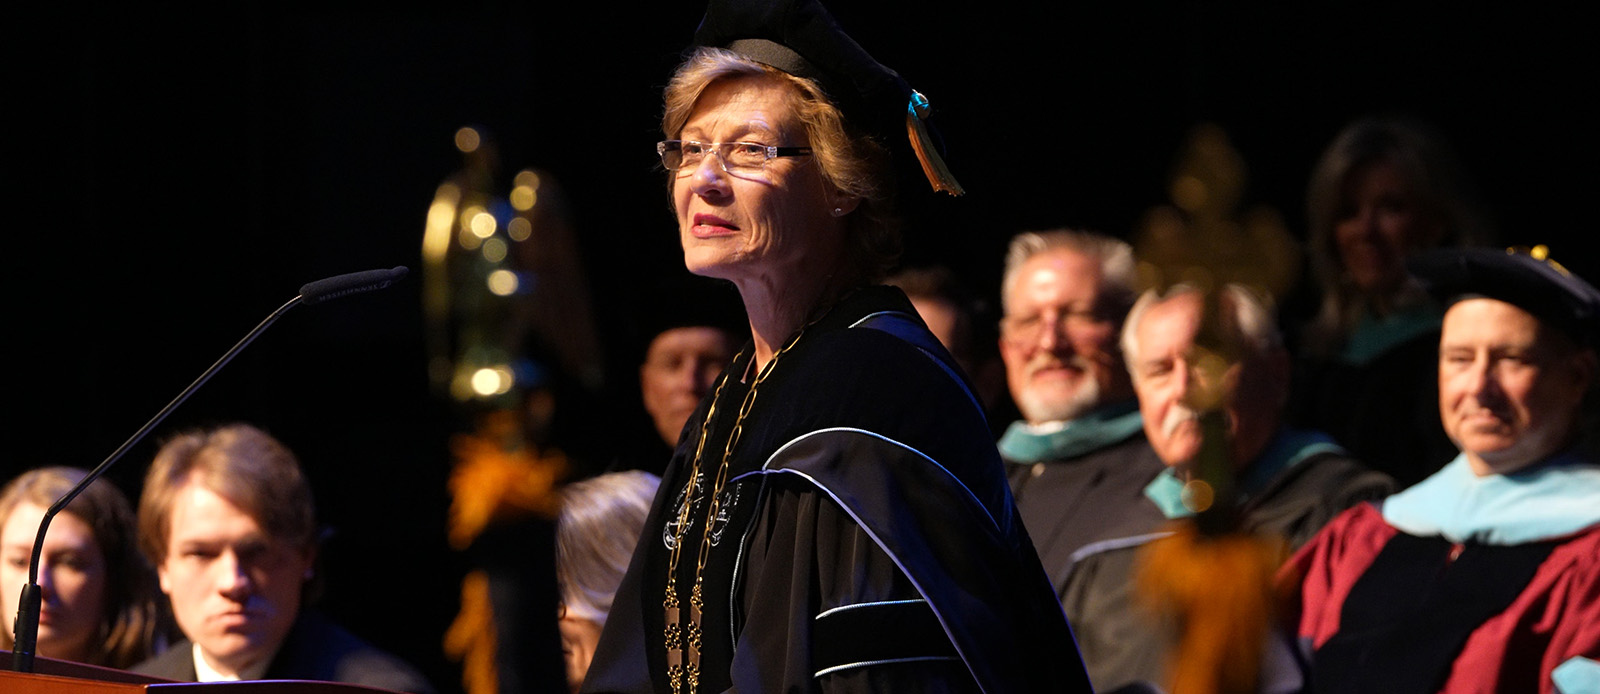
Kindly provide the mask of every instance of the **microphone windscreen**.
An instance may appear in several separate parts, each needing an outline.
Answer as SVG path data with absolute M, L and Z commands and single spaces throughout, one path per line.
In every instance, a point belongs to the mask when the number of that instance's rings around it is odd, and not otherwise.
M 406 276 L 410 270 L 403 266 L 397 266 L 391 269 L 380 269 L 343 274 L 308 283 L 300 287 L 300 297 L 304 303 L 312 304 L 353 294 L 377 290 L 386 288 Z

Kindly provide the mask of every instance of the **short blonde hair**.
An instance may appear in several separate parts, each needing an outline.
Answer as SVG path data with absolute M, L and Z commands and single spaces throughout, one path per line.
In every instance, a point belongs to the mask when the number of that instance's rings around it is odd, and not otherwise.
M 664 92 L 663 132 L 671 139 L 679 136 L 692 114 L 703 92 L 717 81 L 742 78 L 769 78 L 791 87 L 790 104 L 805 130 L 812 157 L 825 181 L 846 195 L 861 199 L 858 208 L 847 218 L 848 242 L 854 250 L 849 260 L 863 279 L 879 280 L 897 261 L 902 249 L 899 222 L 893 211 L 895 192 L 889 149 L 865 134 L 852 133 L 840 110 L 814 80 L 797 77 L 724 49 L 700 46 L 677 69 Z

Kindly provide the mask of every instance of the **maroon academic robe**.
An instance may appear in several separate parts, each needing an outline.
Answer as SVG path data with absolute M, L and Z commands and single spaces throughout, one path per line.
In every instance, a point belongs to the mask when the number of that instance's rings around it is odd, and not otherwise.
M 1447 694 L 1490 694 L 1502 692 L 1534 692 L 1555 694 L 1552 671 L 1574 657 L 1600 658 L 1600 524 L 1554 540 L 1556 544 L 1509 606 L 1472 629 L 1452 663 L 1440 692 Z M 1299 583 L 1298 633 L 1303 643 L 1315 651 L 1340 632 L 1346 599 L 1357 582 L 1370 568 L 1386 545 L 1401 532 L 1387 523 L 1376 505 L 1366 503 L 1343 513 L 1297 553 L 1279 574 L 1279 581 L 1290 588 Z

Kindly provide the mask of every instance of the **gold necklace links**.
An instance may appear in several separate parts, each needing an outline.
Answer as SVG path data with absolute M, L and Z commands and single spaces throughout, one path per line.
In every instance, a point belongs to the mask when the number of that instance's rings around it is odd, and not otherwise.
M 684 662 L 684 639 L 681 618 L 681 606 L 676 589 L 676 569 L 679 563 L 685 533 L 688 523 L 695 485 L 700 475 L 700 463 L 710 423 L 717 409 L 717 403 L 728 378 L 725 373 L 714 392 L 712 402 L 703 421 L 682 505 L 678 512 L 678 521 L 669 555 L 668 579 L 664 599 L 665 622 L 663 635 L 668 664 L 668 679 L 674 694 L 679 694 L 687 674 Z M 698 680 L 698 647 L 694 655 L 695 666 L 691 683 Z M 692 631 L 698 631 L 697 618 Z M 696 688 L 691 684 L 691 693 Z M 735 356 L 735 362 L 742 353 Z
M 703 641 L 702 616 L 704 606 L 703 589 L 703 572 L 710 553 L 710 544 L 720 507 L 721 496 L 730 468 L 731 454 L 742 434 L 742 425 L 752 408 L 760 385 L 773 371 L 781 356 L 797 344 L 809 323 L 777 351 L 752 382 L 741 403 L 718 466 L 714 486 L 709 495 L 701 542 L 697 552 L 695 578 L 691 594 L 686 638 L 680 618 L 680 602 L 676 594 L 676 573 L 688 520 L 694 483 L 699 477 L 704 446 L 713 416 L 729 374 L 724 374 L 713 395 L 713 401 L 702 423 L 700 435 L 691 469 L 690 486 L 685 492 L 685 500 L 679 512 L 679 522 L 669 560 L 668 579 L 664 605 L 667 623 L 665 636 L 668 655 L 668 677 L 674 694 L 680 694 L 685 684 L 689 694 L 697 694 Z M 742 350 L 731 362 L 736 363 L 742 356 Z

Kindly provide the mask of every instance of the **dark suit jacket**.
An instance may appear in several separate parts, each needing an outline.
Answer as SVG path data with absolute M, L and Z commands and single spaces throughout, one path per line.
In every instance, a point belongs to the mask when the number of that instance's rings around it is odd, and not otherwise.
M 415 694 L 434 694 L 435 689 L 415 668 L 398 658 L 375 647 L 316 613 L 308 611 L 300 615 L 261 679 L 286 679 L 340 682 Z M 135 672 L 181 682 L 194 682 L 197 678 L 190 640 L 180 640 L 163 652 L 131 668 Z

